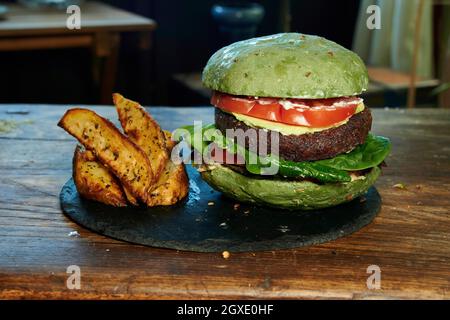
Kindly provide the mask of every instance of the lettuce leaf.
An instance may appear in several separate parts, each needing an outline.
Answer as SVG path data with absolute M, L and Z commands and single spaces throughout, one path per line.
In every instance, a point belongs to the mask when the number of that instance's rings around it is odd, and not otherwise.
M 259 156 L 232 141 L 224 136 L 212 125 L 203 126 L 200 130 L 191 125 L 180 128 L 174 133 L 174 139 L 179 141 L 183 139 L 194 149 L 203 155 L 207 149 L 209 145 L 213 142 L 223 149 L 233 154 L 238 154 L 245 159 L 247 171 L 253 174 L 264 175 L 270 174 L 275 167 L 277 173 L 282 176 L 292 178 L 313 178 L 323 182 L 345 182 L 352 181 L 348 171 L 353 171 L 366 169 L 374 167 L 380 164 L 390 152 L 391 145 L 389 139 L 383 137 L 375 136 L 370 134 L 363 145 L 359 146 L 349 153 L 343 154 L 331 159 L 307 162 L 295 162 L 282 159 L 278 157 L 270 156 Z
M 389 139 L 384 137 L 371 134 L 369 134 L 366 139 L 365 143 L 357 147 L 349 153 L 342 154 L 330 159 L 315 161 L 315 163 L 325 166 L 340 170 L 353 171 L 368 169 L 377 166 L 383 162 L 390 152 L 391 148 L 391 144 Z

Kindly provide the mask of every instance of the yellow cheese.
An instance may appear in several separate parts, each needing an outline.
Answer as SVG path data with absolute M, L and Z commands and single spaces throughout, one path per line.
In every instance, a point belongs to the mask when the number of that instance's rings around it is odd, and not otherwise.
M 243 122 L 247 125 L 253 127 L 261 128 L 269 130 L 278 132 L 284 135 L 299 135 L 318 132 L 326 130 L 332 128 L 340 126 L 348 122 L 348 119 L 344 121 L 334 124 L 333 126 L 316 128 L 310 127 L 290 125 L 261 119 L 240 114 L 236 113 L 232 113 L 238 120 Z M 363 103 L 360 103 L 357 108 L 355 114 L 363 111 L 365 107 Z

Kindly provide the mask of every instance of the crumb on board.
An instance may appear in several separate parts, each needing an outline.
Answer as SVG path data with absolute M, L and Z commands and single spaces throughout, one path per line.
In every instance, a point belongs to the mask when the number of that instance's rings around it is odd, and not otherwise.
M 230 252 L 228 251 L 224 251 L 223 250 L 222 255 L 224 259 L 228 259 L 230 256 Z
M 407 188 L 405 184 L 401 183 L 396 183 L 398 184 L 393 185 L 393 188 L 404 190 L 408 189 Z
M 80 234 L 76 231 L 72 231 L 68 233 L 68 236 L 71 237 L 80 237 Z

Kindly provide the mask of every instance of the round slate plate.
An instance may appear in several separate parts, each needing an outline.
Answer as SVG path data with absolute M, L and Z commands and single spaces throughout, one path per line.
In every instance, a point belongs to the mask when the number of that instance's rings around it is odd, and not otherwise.
M 235 208 L 236 202 L 223 196 L 209 187 L 202 179 L 195 169 L 189 166 L 188 171 L 190 182 L 189 196 L 179 204 L 169 207 L 141 208 L 117 208 L 80 198 L 72 179 L 67 182 L 60 193 L 61 206 L 64 212 L 77 223 L 93 231 L 116 239 L 149 246 L 199 252 L 220 252 L 226 250 L 236 252 L 274 250 L 299 247 L 322 243 L 353 233 L 371 222 L 377 214 L 381 205 L 381 198 L 373 186 L 365 196 L 336 207 L 313 211 L 289 211 L 243 204 Z

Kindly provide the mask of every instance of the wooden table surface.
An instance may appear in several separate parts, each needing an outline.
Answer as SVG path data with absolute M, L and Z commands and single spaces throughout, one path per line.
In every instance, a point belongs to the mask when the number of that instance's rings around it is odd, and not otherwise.
M 0 298 L 66 299 L 129 298 L 137 299 L 161 298 L 327 298 L 361 299 L 382 298 L 449 298 L 450 264 L 450 110 L 374 110 L 374 132 L 392 138 L 393 150 L 387 161 L 388 166 L 376 185 L 383 199 L 382 210 L 373 223 L 352 235 L 326 244 L 292 250 L 233 254 L 226 260 L 219 254 L 192 253 L 151 248 L 117 241 L 92 233 L 73 223 L 61 213 L 58 197 L 60 189 L 71 175 L 71 159 L 75 143 L 72 138 L 55 125 L 67 106 L 19 105 L 0 105 L 0 119 L 15 119 L 18 125 L 13 131 L 0 133 Z M 149 109 L 165 129 L 172 129 L 195 120 L 212 121 L 213 108 L 155 108 Z M 67 268 L 70 264 L 81 267 L 81 290 L 70 290 L 66 288 Z M 381 268 L 381 288 L 369 290 L 366 283 L 368 276 L 367 267 L 375 264 Z M 96 106 L 95 111 L 111 119 L 117 119 L 114 108 Z M 403 183 L 407 189 L 393 188 L 397 183 Z M 26 115 L 11 114 L 15 111 L 30 111 Z M 78 231 L 79 237 L 68 236 L 71 231 Z
M 21 36 L 39 36 L 65 33 L 66 34 L 72 34 L 89 33 L 103 31 L 116 31 L 120 32 L 131 31 L 142 31 L 146 30 L 151 31 L 156 28 L 156 24 L 154 20 L 99 2 L 90 1 L 80 6 L 81 12 L 81 29 L 75 31 L 68 29 L 66 25 L 67 19 L 70 15 L 66 13 L 66 10 L 57 10 L 50 8 L 44 8 L 37 10 L 31 10 L 21 5 L 8 3 L 7 5 L 10 11 L 7 14 L 7 19 L 0 21 L 0 37 Z

